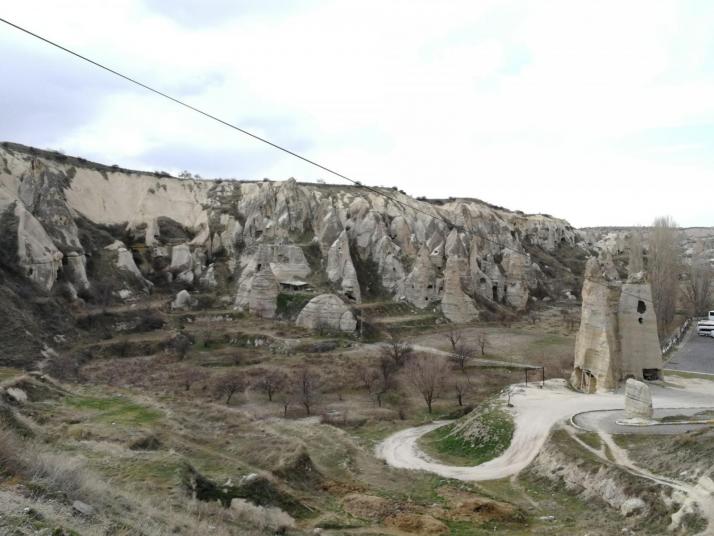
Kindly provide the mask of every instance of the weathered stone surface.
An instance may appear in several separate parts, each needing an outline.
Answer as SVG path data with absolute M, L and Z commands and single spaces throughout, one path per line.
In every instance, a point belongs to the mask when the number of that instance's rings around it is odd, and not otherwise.
M 15 402 L 19 404 L 23 404 L 27 402 L 28 398 L 27 393 L 23 390 L 19 388 L 14 387 L 10 387 L 6 389 L 6 394 Z
M 239 288 L 235 303 L 236 307 L 241 310 L 247 310 L 251 313 L 262 318 L 274 318 L 277 306 L 277 298 L 279 291 L 279 287 L 276 279 L 268 263 L 262 262 L 259 266 L 255 274 L 245 279 Z
M 462 275 L 469 273 L 468 262 L 464 258 L 453 256 L 447 259 L 446 266 L 444 272 L 444 292 L 441 303 L 441 308 L 446 318 L 453 322 L 460 323 L 470 322 L 478 317 L 478 312 L 471 297 L 467 295 L 464 291 L 462 283 Z
M 178 292 L 174 300 L 171 304 L 171 309 L 186 309 L 192 307 L 193 300 L 189 292 L 185 289 Z
M 95 513 L 95 508 L 88 504 L 81 501 L 75 500 L 72 504 L 72 509 L 76 512 L 86 517 L 92 517 Z
M 325 327 L 331 330 L 347 332 L 350 333 L 355 331 L 357 324 L 354 316 L 351 311 L 338 296 L 331 294 L 322 294 L 310 300 L 305 306 L 299 314 L 296 320 L 296 325 L 313 330 Z
M 329 280 L 333 283 L 339 284 L 342 292 L 347 298 L 359 303 L 361 302 L 361 293 L 359 284 L 353 262 L 350 254 L 349 241 L 346 231 L 343 231 L 331 246 L 328 252 L 327 267 L 327 275 Z
M 171 248 L 171 262 L 169 270 L 174 273 L 179 273 L 191 270 L 193 266 L 193 257 L 190 248 L 188 244 L 179 244 Z
M 625 517 L 629 517 L 641 513 L 647 509 L 646 503 L 642 499 L 637 497 L 633 497 L 628 499 L 624 501 L 620 507 L 620 513 Z
M 406 300 L 416 307 L 423 309 L 433 304 L 437 299 L 440 293 L 441 289 L 437 280 L 437 272 L 431 261 L 429 253 L 426 247 L 422 247 L 419 252 L 416 259 L 412 270 L 405 280 L 403 293 Z
M 625 413 L 628 418 L 632 418 L 651 419 L 653 414 L 653 410 L 651 393 L 648 385 L 641 381 L 630 378 L 626 380 L 625 389 Z
M 552 282 L 525 256 L 524 240 L 557 256 L 560 247 L 574 247 L 579 233 L 565 222 L 545 215 L 526 215 L 494 207 L 473 199 L 453 199 L 431 202 L 414 199 L 393 189 L 390 194 L 397 202 L 359 188 L 271 181 L 251 182 L 183 180 L 85 163 L 70 158 L 57 158 L 40 151 L 14 146 L 0 147 L 3 167 L 0 171 L 0 213 L 10 208 L 21 219 L 18 234 L 18 263 L 29 277 L 50 291 L 60 269 L 66 269 L 73 287 L 83 289 L 89 282 L 83 273 L 84 253 L 76 222 L 105 225 L 131 232 L 133 255 L 142 257 L 141 272 L 153 280 L 188 280 L 202 281 L 208 262 L 221 262 L 221 270 L 213 270 L 217 285 L 230 285 L 242 294 L 255 274 L 260 250 L 270 249 L 268 261 L 277 279 L 306 278 L 310 268 L 301 249 L 313 240 L 319 244 L 319 259 L 310 251 L 310 262 L 320 267 L 343 294 L 359 302 L 362 294 L 355 271 L 357 258 L 361 267 L 377 266 L 382 287 L 396 299 L 403 298 L 422 308 L 443 300 L 446 260 L 452 257 L 467 259 L 470 270 L 468 281 L 461 277 L 462 292 L 523 310 L 533 290 L 548 290 Z M 191 236 L 185 244 L 173 245 L 170 236 L 160 236 L 162 218 L 170 218 Z M 121 268 L 140 276 L 129 250 L 117 252 Z M 424 265 L 422 252 L 425 248 L 431 270 Z M 68 257 L 67 268 L 61 268 L 63 255 Z M 142 238 L 149 249 L 144 254 Z
M 576 388 L 589 392 L 614 389 L 628 377 L 643 379 L 646 375 L 657 375 L 662 366 L 661 353 L 658 342 L 653 308 L 644 300 L 651 300 L 651 289 L 644 279 L 622 285 L 609 253 L 603 253 L 599 258 L 593 257 L 587 262 L 582 295 L 582 310 L 581 323 L 576 339 L 574 370 L 571 381 Z

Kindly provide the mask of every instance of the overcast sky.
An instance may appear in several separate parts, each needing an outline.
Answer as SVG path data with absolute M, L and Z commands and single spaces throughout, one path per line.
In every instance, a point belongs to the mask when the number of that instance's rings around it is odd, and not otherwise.
M 399 186 L 413 196 L 470 196 L 510 208 L 564 217 L 576 226 L 649 224 L 656 215 L 670 214 L 681 226 L 714 225 L 714 2 L 707 0 L 424 1 L 116 0 L 5 0 L 0 9 L 1 16 L 370 185 Z M 116 78 L 0 23 L 0 138 L 134 168 L 177 172 L 186 169 L 205 177 L 340 180 Z

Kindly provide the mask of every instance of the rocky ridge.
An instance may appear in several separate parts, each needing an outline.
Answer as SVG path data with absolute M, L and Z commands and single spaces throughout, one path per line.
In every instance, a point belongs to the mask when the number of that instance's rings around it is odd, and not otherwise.
M 317 291 L 338 293 L 347 304 L 370 300 L 403 300 L 419 308 L 439 309 L 449 320 L 460 322 L 477 318 L 489 302 L 524 311 L 535 293 L 539 298 L 563 292 L 551 285 L 553 278 L 528 254 L 535 249 L 556 257 L 563 248 L 582 253 L 579 233 L 565 221 L 545 215 L 527 215 L 498 208 L 472 198 L 422 202 L 390 187 L 380 189 L 394 201 L 359 187 L 265 180 L 261 182 L 179 179 L 163 174 L 127 170 L 5 142 L 0 148 L 0 215 L 12 226 L 14 262 L 19 272 L 47 293 L 61 287 L 80 299 L 96 290 L 98 282 L 112 280 L 114 298 L 133 299 L 149 292 L 154 285 L 172 285 L 190 289 L 217 289 L 238 307 L 266 317 L 276 316 L 275 299 L 286 285 L 306 283 Z

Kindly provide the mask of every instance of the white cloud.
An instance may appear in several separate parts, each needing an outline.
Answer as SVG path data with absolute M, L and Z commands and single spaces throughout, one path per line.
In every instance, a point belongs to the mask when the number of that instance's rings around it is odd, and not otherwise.
M 130 0 L 94 2 L 24 0 L 7 5 L 4 16 L 77 49 L 268 138 L 306 152 L 308 156 L 366 183 L 396 185 L 415 195 L 476 197 L 511 208 L 563 216 L 576 225 L 647 223 L 664 212 L 686 225 L 711 225 L 707 196 L 693 196 L 684 186 L 709 179 L 714 161 L 700 158 L 714 142 L 682 140 L 676 134 L 653 149 L 646 140 L 649 131 L 714 123 L 714 65 L 706 50 L 711 50 L 714 6 L 676 1 L 581 2 L 561 1 L 461 2 L 395 1 L 285 3 L 235 4 L 214 0 L 212 17 L 192 10 L 192 3 Z M 151 168 L 190 167 L 204 175 L 317 178 L 339 180 L 141 91 L 115 86 L 106 96 L 95 98 L 92 115 L 68 122 L 63 132 L 56 127 L 17 140 L 56 147 L 113 163 Z M 10 53 L 20 47 L 39 50 L 40 45 L 0 27 L 0 53 Z M 4 138 L 13 139 L 12 124 L 0 128 Z M 108 75 L 83 69 L 94 82 Z M 75 91 L 82 92 L 88 79 L 78 79 Z M 22 85 L 25 77 L 19 71 L 12 83 Z M 57 63 L 76 61 L 56 53 Z M 49 76 L 46 91 L 53 90 L 54 78 Z M 191 154 L 196 167 L 184 161 Z

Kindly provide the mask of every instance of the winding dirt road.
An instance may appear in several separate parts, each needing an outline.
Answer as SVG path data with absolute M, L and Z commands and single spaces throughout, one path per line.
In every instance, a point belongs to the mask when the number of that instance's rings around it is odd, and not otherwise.
M 433 460 L 417 447 L 417 439 L 432 430 L 447 423 L 442 421 L 400 431 L 388 437 L 376 446 L 376 455 L 393 467 L 429 471 L 444 477 L 469 481 L 479 481 L 505 478 L 517 473 L 531 463 L 542 447 L 553 425 L 579 412 L 603 409 L 622 409 L 624 404 L 623 392 L 586 395 L 575 392 L 567 387 L 565 380 L 548 380 L 543 389 L 534 386 L 514 385 L 511 398 L 515 429 L 511 444 L 502 455 L 478 466 L 451 466 Z M 667 387 L 651 386 L 654 407 L 695 407 L 712 407 L 714 399 L 714 382 L 693 379 L 669 378 Z

